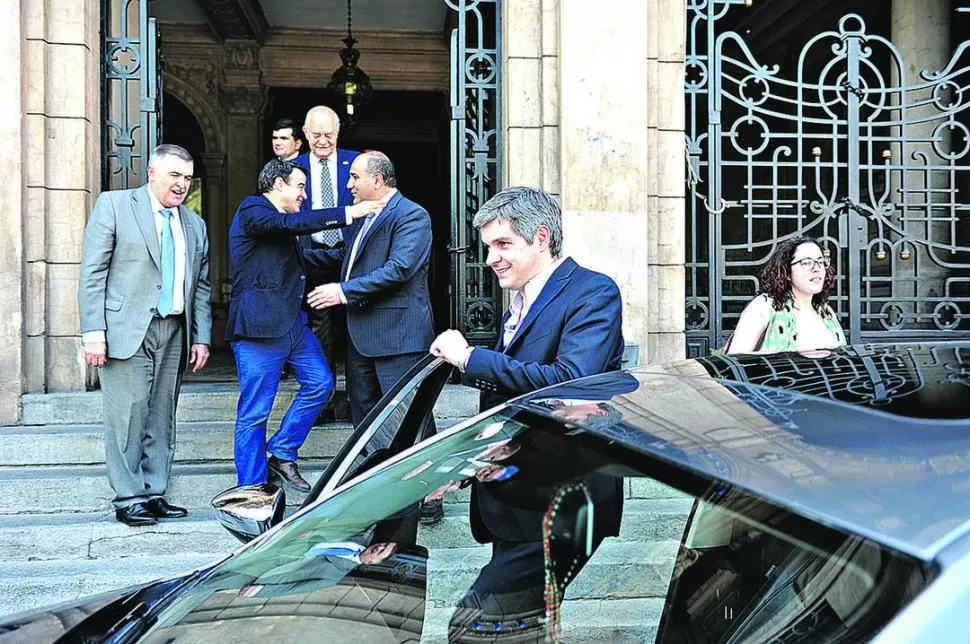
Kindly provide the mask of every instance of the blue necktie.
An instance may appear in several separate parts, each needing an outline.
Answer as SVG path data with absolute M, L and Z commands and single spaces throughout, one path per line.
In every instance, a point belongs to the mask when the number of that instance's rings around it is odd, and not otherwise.
M 171 220 L 173 213 L 167 209 L 162 209 L 160 212 L 163 217 L 162 227 L 160 236 L 161 258 L 161 291 L 157 308 L 159 316 L 167 316 L 172 312 L 173 304 L 175 269 L 175 251 Z

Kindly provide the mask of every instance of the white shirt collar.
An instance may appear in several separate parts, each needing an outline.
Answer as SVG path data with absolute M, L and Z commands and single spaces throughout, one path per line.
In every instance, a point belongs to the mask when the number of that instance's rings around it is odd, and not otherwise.
M 562 256 L 536 273 L 523 287 L 524 295 L 525 300 L 528 306 L 535 302 L 548 280 L 555 271 L 562 263 L 566 257 Z

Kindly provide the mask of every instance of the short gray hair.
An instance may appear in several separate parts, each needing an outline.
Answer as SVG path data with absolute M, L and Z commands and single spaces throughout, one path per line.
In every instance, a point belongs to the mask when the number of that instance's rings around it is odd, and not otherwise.
M 154 164 L 163 157 L 168 156 L 174 156 L 186 162 L 194 162 L 193 158 L 187 150 L 180 146 L 173 144 L 160 144 L 153 149 L 149 159 L 149 164 Z
M 539 189 L 521 186 L 504 189 L 485 202 L 474 216 L 472 224 L 478 230 L 495 220 L 507 221 L 515 233 L 531 243 L 534 239 L 539 226 L 546 225 L 550 232 L 550 252 L 555 259 L 561 254 L 563 238 L 561 208 L 552 196 Z
M 273 190 L 274 185 L 277 178 L 282 178 L 286 183 L 294 170 L 299 170 L 305 175 L 306 171 L 301 165 L 285 160 L 278 158 L 274 158 L 267 163 L 260 172 L 257 186 L 259 194 L 266 194 Z
M 383 178 L 386 185 L 392 188 L 397 186 L 394 166 L 387 155 L 382 152 L 376 151 L 368 151 L 363 153 L 366 160 L 366 170 L 368 175 L 380 174 Z
M 308 126 L 311 120 L 318 115 L 324 114 L 331 118 L 335 124 L 335 128 L 339 131 L 341 123 L 338 113 L 330 107 L 323 105 L 319 105 L 311 108 L 306 114 L 304 122 L 304 126 Z

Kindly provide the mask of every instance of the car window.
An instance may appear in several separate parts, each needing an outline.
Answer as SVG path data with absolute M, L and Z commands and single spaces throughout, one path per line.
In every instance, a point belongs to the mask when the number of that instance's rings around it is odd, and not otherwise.
M 319 629 L 325 618 L 328 632 L 344 633 L 354 609 L 384 629 L 373 633 L 394 642 L 419 636 L 422 642 L 481 642 L 500 633 L 539 639 L 553 630 L 562 642 L 760 642 L 861 641 L 874 634 L 927 584 L 930 568 L 864 539 L 833 530 L 715 481 L 708 481 L 584 431 L 571 422 L 578 409 L 551 408 L 550 414 L 511 407 L 459 425 L 378 464 L 203 576 L 190 591 L 161 611 L 148 641 L 190 641 L 188 623 L 217 622 L 206 627 L 224 638 L 246 641 L 258 613 L 260 628 L 270 628 L 275 615 L 289 629 Z M 445 519 L 438 525 L 417 527 L 413 509 L 418 502 L 435 498 L 445 501 Z M 486 537 L 500 533 L 506 546 L 494 547 Z M 538 535 L 538 543 L 518 540 L 517 535 Z M 367 548 L 377 559 L 362 556 Z
M 364 471 L 407 449 L 417 442 L 426 426 L 434 426 L 433 407 L 453 370 L 451 366 L 440 359 L 428 356 L 409 371 L 394 388 L 385 395 L 342 447 L 307 498 L 306 505 L 312 504 L 320 494 L 329 491 Z

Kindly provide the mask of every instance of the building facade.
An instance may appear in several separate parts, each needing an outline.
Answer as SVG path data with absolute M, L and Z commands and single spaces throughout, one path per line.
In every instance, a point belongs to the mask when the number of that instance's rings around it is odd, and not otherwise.
M 486 342 L 502 308 L 501 297 L 482 264 L 481 246 L 465 230 L 477 204 L 502 186 L 535 185 L 559 197 L 564 210 L 566 254 L 615 278 L 624 296 L 624 336 L 639 347 L 641 363 L 668 360 L 705 352 L 718 343 L 756 284 L 756 271 L 777 236 L 805 230 L 850 249 L 840 270 L 839 311 L 857 332 L 851 339 L 949 337 L 970 333 L 970 227 L 966 209 L 966 91 L 933 103 L 933 91 L 966 70 L 958 30 L 965 13 L 954 0 L 910 3 L 863 0 L 799 3 L 792 0 L 687 0 L 359 0 L 353 3 L 354 36 L 376 93 L 359 112 L 355 129 L 342 132 L 342 146 L 385 149 L 401 170 L 404 191 L 428 207 L 436 226 L 432 278 L 438 327 L 459 326 Z M 253 0 L 12 0 L 0 9 L 10 32 L 0 45 L 5 71 L 0 77 L 0 126 L 6 134 L 0 164 L 14 180 L 0 197 L 5 244 L 0 246 L 0 343 L 9 359 L 0 384 L 0 423 L 17 423 L 21 394 L 85 390 L 96 384 L 81 355 L 76 296 L 84 227 L 98 192 L 142 171 L 134 124 L 144 132 L 158 119 L 159 139 L 189 147 L 196 159 L 200 209 L 209 227 L 214 309 L 228 299 L 227 232 L 236 204 L 254 191 L 256 174 L 269 155 L 270 129 L 279 115 L 301 122 L 306 107 L 323 101 L 345 31 L 343 3 L 272 3 Z M 871 22 L 865 38 L 892 40 L 908 68 L 874 61 L 887 88 L 908 86 L 921 69 L 947 71 L 921 88 L 948 127 L 913 125 L 905 137 L 891 134 L 909 123 L 898 117 L 853 140 L 851 108 L 878 103 L 869 86 L 838 77 L 818 83 L 845 90 L 831 100 L 846 104 L 829 131 L 817 129 L 791 143 L 770 141 L 784 123 L 798 123 L 802 99 L 771 87 L 810 87 L 805 76 L 787 82 L 768 63 L 780 56 L 797 61 L 803 45 L 827 29 L 835 41 L 852 42 L 838 18 L 854 11 Z M 877 141 L 896 158 L 879 188 L 902 197 L 883 199 L 835 187 L 833 177 L 852 175 L 857 188 L 884 157 L 826 162 L 819 141 Z M 760 97 L 709 83 L 737 59 L 765 89 Z M 159 84 L 125 80 L 128 97 L 105 74 L 153 65 L 160 51 Z M 921 186 L 903 181 L 916 150 L 900 148 L 917 139 L 933 160 L 924 163 Z M 814 183 L 832 194 L 831 200 L 771 193 L 771 187 Z M 932 192 L 911 222 L 882 206 Z M 732 157 L 718 151 L 746 135 L 728 122 L 766 125 Z M 143 10 L 158 23 L 159 43 L 139 38 Z M 747 43 L 747 58 L 720 50 L 730 34 Z M 789 107 L 768 117 L 757 113 L 769 94 Z M 820 202 L 819 220 L 783 218 L 786 208 L 809 212 Z M 897 226 L 889 234 L 859 227 L 881 218 Z M 865 259 L 885 252 L 889 247 L 889 263 L 872 269 Z M 786 145 L 800 154 L 794 166 L 777 156 Z M 910 292 L 891 291 L 903 274 L 910 276 Z M 906 265 L 906 244 L 927 252 Z M 865 290 L 878 277 L 887 293 Z M 930 313 L 919 314 L 917 303 L 930 298 Z M 719 286 L 724 279 L 746 285 L 737 290 Z M 937 291 L 919 289 L 932 276 Z M 815 225 L 831 219 L 836 232 Z M 928 258 L 934 248 L 948 256 Z

